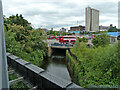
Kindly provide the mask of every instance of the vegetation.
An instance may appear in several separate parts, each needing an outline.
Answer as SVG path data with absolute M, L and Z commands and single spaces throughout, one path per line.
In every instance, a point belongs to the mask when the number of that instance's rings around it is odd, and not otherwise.
M 103 47 L 109 44 L 110 42 L 110 40 L 106 33 L 101 33 L 101 35 L 96 36 L 92 41 L 92 42 L 95 48 L 96 47 L 102 46 Z
M 9 81 L 16 79 L 18 78 L 13 74 L 9 74 Z
M 44 35 L 43 37 L 43 33 L 41 29 L 35 29 L 31 28 L 31 31 L 29 27 L 28 29 L 28 25 L 30 28 L 30 23 L 21 16 L 23 15 L 18 16 L 18 15 L 15 16 L 13 15 L 8 18 L 5 18 L 4 16 L 5 24 L 4 22 L 5 32 L 6 48 L 7 52 L 12 53 L 17 56 L 29 62 L 38 66 L 40 66 L 41 61 L 47 56 L 47 44 L 43 41 L 46 40 L 46 36 Z
M 10 88 L 28 88 L 22 81 L 21 82 L 13 84 L 14 85 L 10 85 Z M 9 81 L 17 79 L 17 77 L 13 74 L 9 74 Z
M 115 27 L 113 27 L 111 26 L 108 31 L 109 32 L 115 32 L 120 31 Z
M 62 36 L 67 35 L 69 34 L 66 32 L 61 32 L 61 34 Z
M 29 89 L 21 80 L 21 82 L 15 83 L 15 84 L 10 86 L 11 89 L 14 88 L 16 89 L 17 86 L 17 89 L 21 88 L 19 89 L 23 88 L 27 90 Z
M 14 24 L 23 26 L 25 29 L 26 30 L 32 30 L 34 28 L 31 27 L 31 23 L 30 23 L 25 19 L 23 18 L 22 14 L 18 15 L 18 14 L 14 15 L 13 15 L 8 18 L 5 18 L 5 15 L 4 18 L 5 25 L 7 28 L 7 24 L 13 25 Z
M 88 87 L 86 86 L 93 85 L 100 86 L 107 85 L 118 86 L 120 83 L 119 84 L 120 67 L 119 48 L 118 43 L 119 43 L 120 46 L 120 42 L 118 42 L 115 43 L 111 45 L 108 45 L 103 43 L 103 45 L 101 44 L 95 48 L 87 48 L 85 43 L 81 42 L 77 42 L 74 47 L 75 48 L 71 49 L 72 54 L 77 57 L 77 59 L 69 55 L 69 58 L 70 66 L 72 69 L 75 80 L 76 83 L 83 87 Z M 104 48 L 103 46 L 104 44 Z M 101 36 L 102 38 L 102 35 Z
M 47 35 L 52 35 L 57 36 L 55 35 L 59 36 L 61 34 L 57 31 L 55 31 L 51 30 L 47 32 Z
M 47 32 L 47 35 L 51 35 L 58 36 L 63 35 L 61 36 L 65 35 L 69 35 L 68 34 L 67 32 L 62 32 L 50 30 L 50 31 Z
M 78 39 L 78 42 L 87 42 L 86 38 L 84 37 L 81 38 L 77 37 L 76 43 Z

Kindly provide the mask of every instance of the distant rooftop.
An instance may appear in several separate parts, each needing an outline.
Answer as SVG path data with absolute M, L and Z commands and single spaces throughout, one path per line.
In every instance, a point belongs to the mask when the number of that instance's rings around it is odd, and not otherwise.
M 107 32 L 107 35 L 118 37 L 116 36 L 120 35 L 120 32 Z M 101 34 L 96 34 L 99 35 Z

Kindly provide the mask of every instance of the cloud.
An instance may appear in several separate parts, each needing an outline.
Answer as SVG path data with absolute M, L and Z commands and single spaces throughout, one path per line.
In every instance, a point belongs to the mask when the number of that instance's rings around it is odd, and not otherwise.
M 54 0 L 4 0 L 3 3 L 4 15 L 8 16 L 7 17 L 14 14 L 14 15 L 18 13 L 18 14 L 22 14 L 26 20 L 27 19 L 30 23 L 31 22 L 33 26 L 37 28 L 40 27 L 48 28 L 49 29 L 53 27 L 54 28 L 68 27 L 80 24 L 85 25 L 85 9 L 88 5 L 89 6 L 96 9 L 100 10 L 100 24 L 103 25 L 108 25 L 112 23 L 113 24 L 117 26 L 117 19 L 118 13 L 117 8 L 118 0 L 103 0 L 99 1 L 93 0 L 62 0 L 58 1 Z

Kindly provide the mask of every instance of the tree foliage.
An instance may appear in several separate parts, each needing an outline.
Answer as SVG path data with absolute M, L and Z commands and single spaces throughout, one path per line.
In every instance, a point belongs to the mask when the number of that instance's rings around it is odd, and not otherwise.
M 87 42 L 86 38 L 84 37 L 81 38 L 77 37 L 78 41 L 81 42 Z
M 115 27 L 113 27 L 111 26 L 108 31 L 109 32 L 117 32 L 119 30 Z
M 92 41 L 92 42 L 95 47 L 102 46 L 103 47 L 109 44 L 110 42 L 110 40 L 106 33 L 101 33 L 101 35 L 96 36 Z
M 67 32 L 61 32 L 61 34 L 62 36 L 67 35 L 68 35 Z
M 47 37 L 44 35 L 43 37 L 43 31 L 40 29 L 35 29 L 37 30 L 31 29 L 33 30 L 26 29 L 26 26 L 29 24 L 28 21 L 23 18 L 21 14 L 20 16 L 16 15 L 16 16 L 13 15 L 9 17 L 8 19 L 4 18 L 5 22 L 4 23 L 5 30 L 6 48 L 7 52 L 12 53 L 17 56 L 21 58 L 38 66 L 40 66 L 41 61 L 47 56 L 47 43 L 46 45 L 45 41 Z M 26 23 L 26 24 L 23 23 L 27 22 Z
M 31 23 L 30 23 L 25 19 L 23 18 L 22 14 L 18 15 L 18 14 L 14 15 L 13 15 L 8 18 L 4 19 L 5 24 L 8 24 L 13 25 L 14 24 L 23 26 L 26 30 L 32 30 Z
M 51 30 L 47 32 L 47 35 L 52 35 L 57 36 L 55 35 L 59 36 L 61 34 L 57 31 L 55 31 Z
M 66 32 L 62 32 L 50 30 L 50 31 L 47 32 L 47 35 L 51 35 L 58 36 L 63 35 L 61 36 L 68 35 L 68 33 Z

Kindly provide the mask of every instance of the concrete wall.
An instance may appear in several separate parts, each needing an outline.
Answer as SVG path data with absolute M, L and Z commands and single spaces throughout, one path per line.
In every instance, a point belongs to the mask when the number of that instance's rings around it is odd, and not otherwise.
M 48 48 L 48 57 L 51 57 L 53 51 L 50 45 Z
M 69 90 L 77 88 L 77 90 L 82 89 L 83 89 L 83 88 L 70 81 L 67 81 L 58 77 L 55 76 L 41 68 L 38 67 L 32 64 L 17 57 L 9 53 L 7 53 L 8 66 L 13 68 L 18 73 L 22 76 L 23 76 L 25 80 L 27 80 L 34 86 L 38 86 L 38 88 L 45 88 L 43 89 L 52 88 L 58 88 L 62 89 L 63 88 L 67 90 Z

